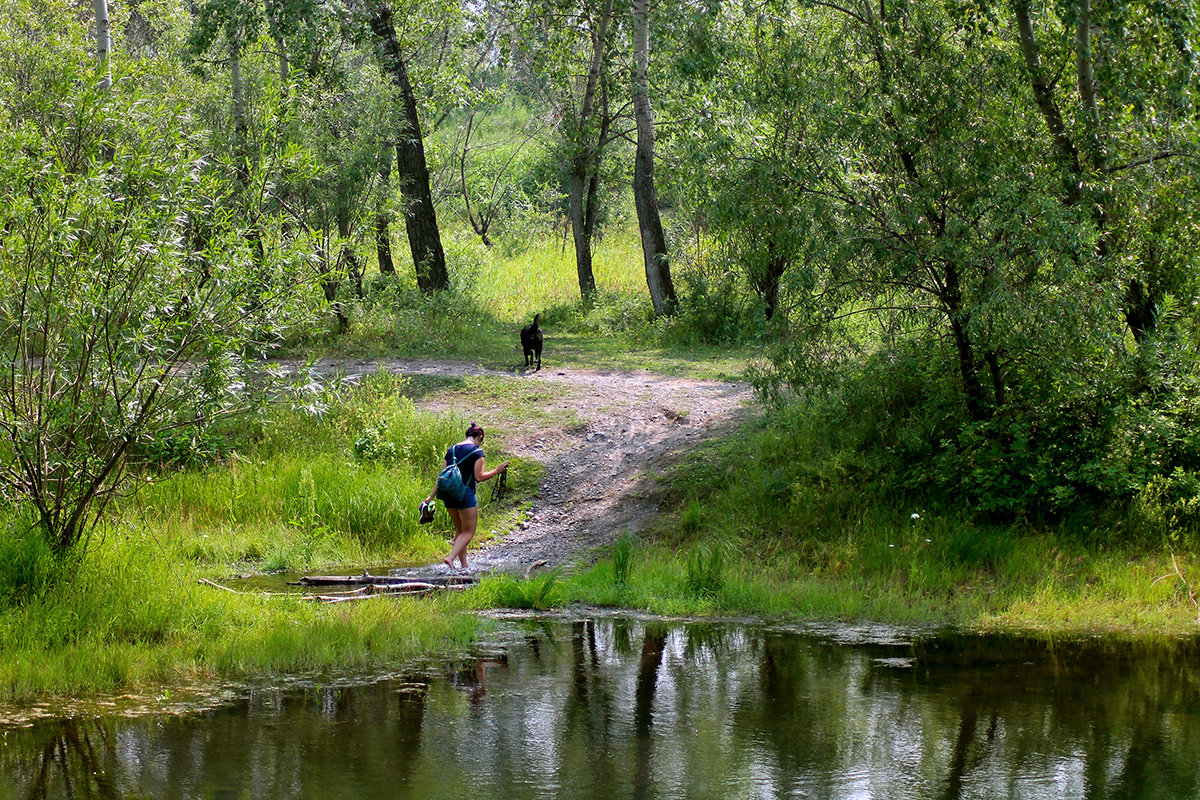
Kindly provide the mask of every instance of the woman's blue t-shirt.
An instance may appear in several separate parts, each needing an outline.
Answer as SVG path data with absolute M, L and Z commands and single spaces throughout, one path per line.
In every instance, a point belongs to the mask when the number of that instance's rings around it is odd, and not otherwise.
M 474 490 L 477 484 L 475 476 L 475 465 L 478 460 L 484 457 L 484 451 L 476 445 L 459 443 L 449 448 L 444 459 L 447 463 L 454 463 L 457 459 L 466 485 Z

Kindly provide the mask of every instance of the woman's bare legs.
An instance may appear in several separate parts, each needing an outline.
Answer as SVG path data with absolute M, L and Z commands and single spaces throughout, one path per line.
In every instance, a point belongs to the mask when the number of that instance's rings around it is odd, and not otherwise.
M 456 559 L 460 561 L 462 568 L 467 568 L 466 552 L 469 544 L 476 532 L 478 521 L 478 507 L 459 509 L 447 509 L 455 526 L 456 533 L 450 554 L 444 561 L 451 569 Z

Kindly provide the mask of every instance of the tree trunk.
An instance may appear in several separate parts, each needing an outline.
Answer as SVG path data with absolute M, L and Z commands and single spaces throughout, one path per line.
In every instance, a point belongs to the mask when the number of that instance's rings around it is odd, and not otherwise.
M 569 193 L 569 204 L 572 234 L 576 258 L 578 280 L 582 299 L 588 304 L 594 299 L 597 291 L 592 265 L 591 236 L 585 223 L 586 217 L 585 203 L 587 180 L 587 167 L 583 157 L 578 157 L 570 177 Z
M 1036 102 L 1049 130 L 1056 149 L 1064 163 L 1064 204 L 1071 205 L 1083 198 L 1084 170 L 1077 148 L 1066 127 L 1041 63 L 1030 8 L 1030 0 L 1014 0 L 1013 6 L 1017 19 L 1020 44 Z M 1086 155 L 1089 166 L 1099 176 L 1107 175 L 1111 168 L 1110 158 L 1102 138 L 1098 93 L 1093 63 L 1091 39 L 1091 0 L 1079 0 L 1074 43 L 1078 89 L 1086 134 Z M 1158 299 L 1141 277 L 1132 277 L 1127 280 L 1125 296 L 1125 319 L 1135 341 L 1141 342 L 1156 326 Z M 1091 197 L 1092 216 L 1098 231 L 1097 254 L 1101 259 L 1112 256 L 1117 247 L 1114 234 L 1110 229 L 1111 206 L 1114 202 L 1112 192 L 1100 186 Z
M 613 0 L 605 0 L 598 22 L 592 30 L 592 51 L 584 97 L 574 133 L 576 140 L 569 185 L 569 206 L 581 296 L 585 303 L 593 301 L 597 291 L 592 265 L 591 241 L 596 215 L 595 203 L 598 192 L 600 156 L 607 130 L 607 113 L 596 114 L 596 99 L 602 78 L 603 59 L 613 7 Z M 593 133 L 595 126 L 599 115 L 600 131 L 598 135 Z
M 349 326 L 348 317 L 342 304 L 338 298 L 341 282 L 338 277 L 337 271 L 329 262 L 329 252 L 322 247 L 316 254 L 319 265 L 318 269 L 321 275 L 321 283 L 324 295 L 337 320 L 339 333 L 345 333 Z
M 423 293 L 446 290 L 450 284 L 434 208 L 416 101 L 407 73 L 407 67 L 399 48 L 391 10 L 386 2 L 379 2 L 369 23 L 378 43 L 382 67 L 400 93 L 404 123 L 396 138 L 397 172 L 401 192 L 405 200 L 405 222 L 418 285 Z
M 279 16 L 279 10 L 272 3 L 267 3 L 265 9 L 270 34 L 277 48 L 277 64 L 281 96 L 287 99 L 290 89 L 290 60 L 284 35 Z
M 378 267 L 381 274 L 395 275 L 395 268 L 391 248 L 390 224 L 386 215 L 380 214 L 376 219 L 376 244 Z
M 112 85 L 112 74 L 110 60 L 112 47 L 111 30 L 111 25 L 107 0 L 93 0 L 96 22 L 96 36 L 98 69 L 101 75 L 99 86 L 101 90 L 106 92 L 110 90 Z
M 985 355 L 985 360 L 987 364 L 992 383 L 994 402 L 997 408 L 1003 407 L 1007 401 L 1007 392 L 1004 374 L 999 361 L 999 354 L 994 351 L 988 351 Z
M 242 74 L 241 52 L 243 48 L 243 43 L 238 35 L 231 32 L 229 44 L 229 62 L 232 103 L 232 112 L 234 120 L 234 170 L 240 194 L 245 197 L 250 184 L 251 170 L 251 158 L 249 142 L 249 126 L 247 117 L 244 80 Z M 265 260 L 265 250 L 256 217 L 248 203 L 244 211 L 248 219 L 245 237 L 250 244 L 256 264 L 262 265 Z
M 1130 278 L 1127 283 L 1125 293 L 1125 309 L 1124 314 L 1126 322 L 1136 342 L 1142 342 L 1154 328 L 1157 322 L 1159 301 L 1157 296 L 1147 288 L 1146 282 L 1138 278 Z
M 1076 32 L 1076 63 L 1078 84 L 1087 132 L 1089 155 L 1093 167 L 1102 172 L 1106 170 L 1109 165 L 1100 136 L 1100 118 L 1091 46 L 1091 0 L 1079 0 L 1079 5 Z
M 100 74 L 99 89 L 106 94 L 111 92 L 112 82 L 111 55 L 112 49 L 111 24 L 107 0 L 93 0 L 96 23 L 97 69 Z M 111 163 L 115 157 L 115 140 L 107 132 L 101 146 L 101 157 L 104 163 Z M 106 131 L 111 127 L 105 124 Z
M 648 91 L 649 39 L 649 0 L 633 0 L 634 30 L 633 100 L 637 131 L 637 144 L 634 163 L 633 190 L 638 218 L 648 288 L 656 316 L 673 314 L 677 301 L 671 276 L 667 248 L 658 208 L 654 178 L 655 131 L 653 113 Z
M 234 148 L 235 170 L 241 187 L 245 188 L 249 182 L 248 123 L 246 113 L 245 91 L 240 54 L 241 42 L 232 39 L 229 48 L 229 63 L 231 87 L 232 112 L 234 124 Z
M 769 320 L 774 317 L 779 307 L 779 290 L 782 277 L 790 265 L 787 259 L 776 257 L 768 263 L 766 271 L 758 282 L 757 288 L 764 305 L 764 317 Z
M 967 410 L 971 419 L 978 421 L 984 419 L 984 391 L 979 375 L 978 364 L 968 330 L 970 315 L 963 307 L 958 271 L 953 265 L 947 265 L 944 277 L 944 287 L 942 298 L 949 322 L 957 354 L 960 373 L 962 379 Z
M 391 247 L 390 221 L 388 212 L 382 207 L 376 216 L 375 225 L 375 233 L 378 267 L 381 274 L 395 275 L 395 269 Z M 391 144 L 389 143 L 383 147 L 380 157 L 380 163 L 379 172 L 383 197 L 382 204 L 390 192 L 390 183 L 392 164 L 392 159 L 390 153 Z
M 1060 109 L 1054 99 L 1052 87 L 1043 67 L 1033 27 L 1029 0 L 1014 0 L 1013 8 L 1017 18 L 1020 46 L 1030 80 L 1035 102 L 1050 132 L 1054 146 L 1065 168 L 1064 185 L 1066 204 L 1073 204 L 1079 200 L 1082 192 L 1082 172 L 1077 149 L 1064 123 Z
M 338 223 L 340 246 L 338 261 L 342 270 L 354 287 L 357 298 L 361 300 L 364 296 L 363 283 L 363 275 L 360 263 L 351 243 L 352 226 L 348 216 L 340 216 Z

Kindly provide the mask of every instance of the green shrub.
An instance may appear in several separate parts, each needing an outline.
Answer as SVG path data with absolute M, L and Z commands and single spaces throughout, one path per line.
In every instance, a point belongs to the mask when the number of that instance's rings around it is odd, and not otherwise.
M 1131 505 L 1144 507 L 1150 526 L 1192 527 L 1200 500 L 1192 474 L 1200 474 L 1200 439 L 1195 432 L 1200 416 L 1198 381 L 1175 378 L 1163 382 L 1155 393 L 1135 388 L 1141 369 L 1129 358 L 1097 364 L 1086 380 L 1048 368 L 1013 375 L 1003 404 L 972 418 L 963 401 L 960 376 L 949 368 L 956 356 L 948 344 L 934 345 L 899 338 L 886 349 L 867 355 L 833 349 L 791 353 L 785 340 L 772 350 L 774 365 L 754 374 L 757 388 L 769 399 L 781 442 L 786 441 L 794 457 L 788 461 L 765 460 L 757 471 L 764 493 L 775 493 L 777 479 L 790 481 L 793 495 L 815 502 L 846 504 L 853 493 L 879 504 L 911 504 L 945 512 L 965 511 L 979 519 L 1004 524 L 1019 520 L 1059 523 L 1083 514 L 1091 516 L 1092 528 Z
M 733 269 L 722 270 L 694 267 L 677 271 L 680 301 L 676 316 L 665 324 L 664 335 L 668 340 L 688 346 L 741 344 L 756 341 L 766 333 L 767 327 L 761 304 L 737 271 Z

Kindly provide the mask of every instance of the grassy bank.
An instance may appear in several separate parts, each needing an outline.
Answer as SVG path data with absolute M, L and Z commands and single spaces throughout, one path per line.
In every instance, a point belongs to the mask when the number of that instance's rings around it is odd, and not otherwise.
M 454 610 L 453 600 L 362 604 L 352 610 L 316 605 L 290 597 L 232 593 L 197 583 L 200 577 L 220 572 L 198 562 L 171 557 L 153 540 L 134 541 L 134 535 L 112 536 L 75 568 L 71 579 L 0 615 L 0 702 L 22 704 L 38 699 L 210 683 L 283 674 L 321 675 L 356 670 L 378 670 L 381 664 L 397 663 L 463 646 L 476 635 L 477 621 Z
M 1052 636 L 1099 632 L 1140 637 L 1194 633 L 1197 611 L 1189 580 L 1200 568 L 1187 542 L 1122 544 L 1116 529 L 1081 538 L 1076 531 L 1026 526 L 993 526 L 840 496 L 835 484 L 816 490 L 777 431 L 753 424 L 738 435 L 700 448 L 662 479 L 664 515 L 649 536 L 623 538 L 603 562 L 572 572 L 550 571 L 525 580 L 492 577 L 474 592 L 427 600 L 386 600 L 330 608 L 283 596 L 231 593 L 200 582 L 235 583 L 234 576 L 285 570 L 337 571 L 384 564 L 429 563 L 445 552 L 449 522 L 443 515 L 429 528 L 417 526 L 411 510 L 425 493 L 445 443 L 458 437 L 463 421 L 453 413 L 431 414 L 416 410 L 412 397 L 425 397 L 452 408 L 492 400 L 496 446 L 527 409 L 554 399 L 517 378 L 422 379 L 410 383 L 382 373 L 342 396 L 319 419 L 285 407 L 252 425 L 226 432 L 235 454 L 205 468 L 169 471 L 162 480 L 124 503 L 82 558 L 51 583 L 36 549 L 18 535 L 22 519 L 8 518 L 0 569 L 8 593 L 0 617 L 0 702 L 23 704 L 41 698 L 285 675 L 384 670 L 409 660 L 467 646 L 483 623 L 467 610 L 500 606 L 550 608 L 576 603 L 642 609 L 665 614 L 754 614 L 782 620 L 861 620 L 1039 632 Z M 516 459 L 512 500 L 484 509 L 482 539 L 514 525 L 535 493 L 541 465 Z
M 662 518 L 650 539 L 623 541 L 611 559 L 559 582 L 557 600 L 631 607 L 672 614 L 759 614 L 788 619 L 864 620 L 1062 635 L 1101 633 L 1153 637 L 1200 632 L 1196 592 L 1200 587 L 1200 565 L 1195 541 L 1166 534 L 1129 540 L 1129 520 L 1091 520 L 1085 531 L 1076 523 L 987 524 L 963 515 L 937 514 L 855 493 L 854 486 L 811 472 L 811 464 L 797 459 L 794 440 L 760 424 L 735 437 L 701 449 L 667 479 L 666 500 L 672 511 Z
M 460 438 L 467 422 L 452 410 L 436 414 L 419 411 L 411 398 L 429 390 L 382 372 L 333 398 L 327 412 L 317 417 L 284 404 L 261 418 L 211 432 L 196 447 L 222 441 L 223 460 L 200 468 L 165 470 L 159 480 L 117 506 L 81 556 L 55 563 L 25 517 L 14 512 L 1 521 L 0 538 L 0 702 L 22 704 L 40 698 L 284 675 L 379 670 L 464 646 L 475 637 L 480 621 L 461 610 L 468 601 L 462 596 L 333 607 L 316 605 L 289 595 L 227 592 L 203 581 L 236 586 L 238 576 L 281 571 L 318 571 L 433 562 L 445 554 L 452 525 L 444 513 L 428 526 L 418 526 L 414 509 L 430 488 L 446 445 Z M 492 506 L 486 494 L 479 542 L 514 524 L 540 477 L 539 464 L 513 457 L 512 499 Z M 491 425 L 489 458 L 505 460 L 503 424 Z M 460 391 L 481 391 L 468 380 Z

